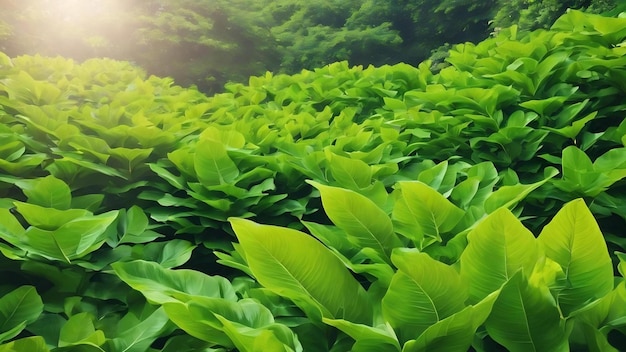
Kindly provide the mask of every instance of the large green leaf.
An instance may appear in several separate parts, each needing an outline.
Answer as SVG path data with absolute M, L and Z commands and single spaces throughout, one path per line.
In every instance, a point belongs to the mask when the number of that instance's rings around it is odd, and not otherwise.
M 30 323 L 34 322 L 40 315 L 43 311 L 43 304 L 41 299 L 34 286 L 22 286 L 0 297 L 0 343 L 8 340 L 16 336 Z
M 15 183 L 20 188 L 28 198 L 29 203 L 45 207 L 63 210 L 69 209 L 71 202 L 71 192 L 69 186 L 64 182 L 51 175 L 43 178 L 28 180 L 21 180 Z
M 400 241 L 393 231 L 393 225 L 391 219 L 381 208 L 368 198 L 351 190 L 323 185 L 313 181 L 307 181 L 320 191 L 323 206 L 326 213 L 333 223 L 348 234 L 348 239 L 355 245 L 359 247 L 366 247 L 374 249 L 379 256 L 384 259 L 389 258 L 392 249 L 401 245 Z
M 43 207 L 39 205 L 15 201 L 14 204 L 17 210 L 29 224 L 44 230 L 55 230 L 65 224 L 81 217 L 91 216 L 93 214 L 87 210 L 79 209 L 72 209 L 60 210 L 48 207 Z
M 311 236 L 292 229 L 258 224 L 248 220 L 237 218 L 229 219 L 238 238 L 250 268 L 259 283 L 278 294 L 294 301 L 313 319 L 321 319 L 320 312 L 324 318 L 343 319 L 358 323 L 371 322 L 371 307 L 364 290 L 347 269 L 339 258 Z
M 578 310 L 568 318 L 569 325 L 572 326 L 575 332 L 570 337 L 571 344 L 587 345 L 590 350 L 608 351 L 615 352 L 619 350 L 615 346 L 611 346 L 608 340 L 609 333 L 615 328 L 622 330 L 626 322 L 624 318 L 626 315 L 626 286 L 624 282 L 620 282 L 614 290 L 602 298 L 591 303 Z
M 84 312 L 73 315 L 61 329 L 59 337 L 59 347 L 82 346 L 89 346 L 90 350 L 96 350 L 105 351 L 98 347 L 103 345 L 105 341 L 104 331 L 98 330 L 94 327 L 94 318 L 90 313 Z
M 275 322 L 270 310 L 255 300 L 251 299 L 244 299 L 237 302 L 229 301 L 221 298 L 199 297 L 193 297 L 193 299 L 184 303 L 175 301 L 166 302 L 163 306 L 170 319 L 184 331 L 197 338 L 227 347 L 237 347 L 241 350 L 257 350 L 265 342 L 273 346 L 281 346 L 285 343 L 295 345 L 295 335 Z
M 14 216 L 9 209 L 0 208 L 0 238 L 18 247 L 21 242 L 24 231 L 24 229 L 20 222 Z
M 522 269 L 526 272 L 531 272 L 539 256 L 538 245 L 532 233 L 522 225 L 520 221 L 506 208 L 500 208 L 479 223 L 468 235 L 468 246 L 462 254 L 460 260 L 460 273 L 463 280 L 468 283 L 471 302 L 478 302 L 491 293 L 496 291 L 514 275 L 518 270 Z
M 441 233 L 451 231 L 464 215 L 464 211 L 460 209 L 453 204 L 442 195 L 422 182 L 416 181 L 406 181 L 402 182 L 398 182 L 397 186 L 400 192 L 393 209 L 393 218 L 396 231 L 406 237 L 411 239 L 419 248 L 423 248 L 433 241 L 442 241 Z
M 39 336 L 33 336 L 29 337 L 20 339 L 4 344 L 0 345 L 0 352 L 48 352 L 50 351 L 46 345 L 46 342 L 43 337 Z
M 250 351 L 261 352 L 265 351 L 288 352 L 303 351 L 302 347 L 294 333 L 286 325 L 276 324 L 272 324 L 259 328 L 252 328 L 236 322 L 231 321 L 216 313 L 216 317 L 223 325 L 223 331 L 227 334 L 239 351 Z
M 148 158 L 153 151 L 153 148 L 141 149 L 119 147 L 108 150 L 112 159 L 118 159 L 122 166 L 121 170 L 124 170 L 130 174 L 132 171 L 146 159 Z
M 372 181 L 372 171 L 369 165 L 362 161 L 362 160 L 349 158 L 334 154 L 328 149 L 326 149 L 326 156 L 329 162 L 329 168 L 335 180 L 340 186 L 348 188 L 348 189 L 357 190 L 364 188 L 370 185 Z
M 427 253 L 421 253 L 414 249 L 395 249 L 392 255 L 392 260 L 398 269 L 392 280 L 387 292 L 382 300 L 382 312 L 384 317 L 398 333 L 400 341 L 404 342 L 416 338 L 430 326 L 463 309 L 468 296 L 466 284 L 462 282 L 459 273 L 453 268 L 433 259 Z
M 117 262 L 111 265 L 116 275 L 134 289 L 140 292 L 151 302 L 157 304 L 163 304 L 167 302 L 187 301 L 195 296 L 216 297 L 231 301 L 237 301 L 237 296 L 230 282 L 225 278 L 218 276 L 209 276 L 198 271 L 186 269 L 173 270 L 164 268 L 157 263 L 140 260 L 129 262 Z
M 119 218 L 118 225 L 119 239 L 109 242 L 110 245 L 116 245 L 124 243 L 143 243 L 150 242 L 163 235 L 161 235 L 153 231 L 147 229 L 149 224 L 148 217 L 140 207 L 133 205 L 127 210 L 123 209 L 119 211 Z
M 362 324 L 356 324 L 345 320 L 337 319 L 330 319 L 324 318 L 322 322 L 335 327 L 344 332 L 356 341 L 352 347 L 351 351 L 358 352 L 396 351 L 400 351 L 400 345 L 393 329 L 387 324 L 377 327 L 373 327 Z
M 214 186 L 231 183 L 239 176 L 239 171 L 236 165 L 228 155 L 226 148 L 222 143 L 211 140 L 202 140 L 197 143 L 194 159 L 194 168 L 199 181 L 206 186 Z
M 544 179 L 531 184 L 521 184 L 521 183 L 509 186 L 503 186 L 491 194 L 486 200 L 484 205 L 486 213 L 490 213 L 501 207 L 505 207 L 511 209 L 533 191 L 541 186 L 551 179 L 559 173 L 556 168 L 547 168 L 544 172 Z
M 436 352 L 466 352 L 476 337 L 476 331 L 485 321 L 492 311 L 492 307 L 500 291 L 496 291 L 475 305 L 469 306 L 458 312 L 430 326 L 415 340 L 411 340 L 404 344 L 402 351 L 405 352 L 431 351 Z
M 35 227 L 30 227 L 25 231 L 22 247 L 42 256 L 52 259 L 70 262 L 75 259 L 80 258 L 99 248 L 105 242 L 106 232 L 107 228 L 116 220 L 118 211 L 111 211 L 106 213 L 94 216 L 81 217 L 73 220 L 52 231 L 45 230 Z
M 107 346 L 109 350 L 130 352 L 142 352 L 147 350 L 150 346 L 164 331 L 168 325 L 169 319 L 163 308 L 159 308 L 147 317 L 141 320 L 133 315 L 132 313 L 128 313 L 118 324 L 118 334 L 113 338 L 107 341 Z
M 557 290 L 557 302 L 562 312 L 566 316 L 589 301 L 603 297 L 613 289 L 613 268 L 606 244 L 597 223 L 585 203 L 583 199 L 577 199 L 566 204 L 544 228 L 538 238 L 538 243 L 545 252 L 546 256 L 559 264 L 565 274 L 565 278 L 558 283 Z
M 563 178 L 554 183 L 557 187 L 567 192 L 573 192 L 590 196 L 597 196 L 611 185 L 625 177 L 626 177 L 626 170 L 618 166 L 620 158 L 613 158 L 616 153 L 609 153 L 606 158 L 601 158 L 597 168 L 586 153 L 575 146 L 569 146 L 563 150 L 562 160 L 563 174 Z M 607 161 L 613 161 L 613 167 L 607 168 Z
M 508 351 L 569 351 L 563 320 L 553 298 L 549 293 L 547 286 L 537 287 L 530 285 L 526 280 L 521 269 L 503 287 L 493 307 L 493 311 L 485 323 L 489 335 L 496 341 L 506 347 Z

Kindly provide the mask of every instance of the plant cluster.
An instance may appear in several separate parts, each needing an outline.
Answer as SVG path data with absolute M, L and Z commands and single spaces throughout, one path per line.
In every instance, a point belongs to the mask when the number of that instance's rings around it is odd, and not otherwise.
M 248 84 L 227 84 L 226 92 L 211 97 L 173 85 L 173 80 L 147 76 L 133 64 L 99 59 L 77 64 L 67 59 L 0 55 L 0 271 L 6 279 L 0 286 L 0 351 L 403 351 L 588 350 L 616 351 L 626 334 L 626 295 L 624 257 L 626 138 L 623 95 L 626 90 L 626 18 L 608 18 L 570 10 L 549 29 L 520 35 L 514 26 L 481 43 L 454 45 L 446 61 L 451 65 L 433 74 L 430 62 L 365 68 L 340 61 L 312 71 L 251 77 Z
M 432 50 L 444 44 L 484 40 L 492 30 L 519 23 L 521 29 L 546 28 L 568 8 L 581 8 L 597 12 L 608 11 L 619 4 L 617 0 L 519 1 L 496 1 L 449 0 L 437 2 L 421 0 L 236 0 L 138 0 L 131 2 L 120 0 L 94 0 L 88 4 L 78 0 L 66 0 L 62 3 L 39 0 L 4 0 L 3 10 L 0 14 L 0 49 L 12 56 L 27 54 L 59 55 L 81 60 L 93 57 L 106 57 L 137 62 L 152 74 L 174 77 L 179 84 L 195 85 L 205 92 L 221 92 L 225 81 L 245 82 L 250 75 L 258 75 L 268 70 L 291 74 L 345 59 L 352 65 L 378 65 L 402 62 L 414 65 L 427 58 Z

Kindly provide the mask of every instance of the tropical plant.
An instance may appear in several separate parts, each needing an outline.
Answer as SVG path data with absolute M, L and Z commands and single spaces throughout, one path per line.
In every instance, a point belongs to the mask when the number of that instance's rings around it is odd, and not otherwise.
M 626 132 L 623 111 L 626 20 L 568 11 L 548 30 L 520 34 L 514 26 L 481 43 L 453 45 L 446 60 L 451 65 L 433 74 L 430 64 L 361 67 L 340 62 L 292 75 L 269 73 L 225 86 L 227 92 L 210 97 L 145 73 L 130 63 L 97 58 L 80 64 L 68 59 L 0 55 L 0 267 L 0 351 L 303 351 L 535 350 L 616 350 L 625 340 L 623 225 Z

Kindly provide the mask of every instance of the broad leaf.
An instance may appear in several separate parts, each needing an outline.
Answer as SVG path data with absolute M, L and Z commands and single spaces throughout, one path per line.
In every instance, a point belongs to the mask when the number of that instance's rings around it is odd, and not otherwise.
M 131 327 L 122 331 L 115 337 L 106 343 L 110 350 L 130 352 L 141 352 L 146 351 L 155 340 L 160 337 L 164 330 L 167 326 L 169 319 L 163 308 L 159 308 L 146 318 L 141 320 L 135 317 L 133 317 L 137 322 Z
M 0 345 L 0 352 L 20 352 L 24 351 L 33 352 L 48 352 L 50 351 L 46 345 L 46 342 L 43 337 L 39 336 L 34 336 L 20 339 L 4 344 Z
M 317 310 L 321 312 L 323 317 L 334 319 L 344 319 L 358 323 L 371 321 L 371 306 L 362 287 L 334 254 L 311 236 L 292 229 L 258 224 L 251 221 L 237 218 L 230 218 L 231 223 L 243 250 L 250 269 L 260 284 L 278 294 L 294 301 L 313 319 L 321 319 Z
M 328 149 L 326 149 L 326 156 L 329 161 L 329 168 L 334 178 L 339 185 L 354 190 L 358 190 L 366 187 L 370 185 L 372 181 L 372 171 L 369 165 L 362 161 L 363 160 L 348 158 L 334 154 Z
M 82 217 L 87 217 L 92 215 L 92 213 L 86 210 L 78 209 L 72 209 L 60 210 L 48 207 L 43 207 L 39 205 L 15 201 L 14 204 L 17 210 L 29 224 L 44 230 L 55 230 L 67 223 Z
M 0 238 L 18 247 L 21 242 L 23 234 L 25 230 L 21 224 L 10 211 L 10 209 L 0 208 Z
M 59 347 L 87 345 L 94 347 L 103 345 L 105 341 L 105 337 L 103 331 L 95 329 L 93 322 L 95 318 L 89 313 L 86 312 L 73 315 L 61 329 L 59 339 Z
M 15 183 L 20 188 L 28 198 L 29 203 L 49 208 L 53 208 L 61 210 L 69 209 L 71 202 L 71 192 L 69 186 L 64 182 L 51 175 L 43 178 L 30 180 L 21 180 Z
M 542 231 L 538 238 L 539 245 L 545 252 L 546 256 L 559 264 L 566 276 L 559 284 L 557 290 L 557 302 L 565 316 L 588 302 L 602 297 L 613 289 L 613 269 L 607 246 L 598 225 L 583 199 L 577 199 L 566 204 Z
M 0 343 L 8 340 L 16 336 L 30 323 L 34 322 L 40 315 L 43 311 L 43 305 L 42 300 L 33 286 L 22 286 L 6 294 L 0 298 Z
M 565 333 L 564 322 L 555 303 L 546 286 L 542 287 L 536 287 L 529 285 L 524 276 L 522 270 L 515 274 L 503 287 L 493 307 L 493 311 L 485 323 L 489 335 L 509 351 L 517 351 L 521 352 L 532 351 L 568 351 L 567 337 Z
M 551 179 L 559 173 L 557 169 L 553 168 L 547 168 L 544 173 L 546 177 L 542 180 L 531 184 L 517 184 L 510 186 L 502 186 L 488 197 L 484 204 L 486 213 L 490 213 L 501 207 L 505 207 L 511 209 L 533 191 L 541 186 Z
M 386 213 L 370 199 L 360 194 L 350 190 L 335 187 L 327 186 L 311 181 L 307 181 L 319 190 L 321 195 L 324 210 L 333 223 L 344 231 L 349 235 L 348 239 L 355 245 L 359 247 L 366 247 L 374 249 L 382 259 L 388 259 L 392 249 L 400 246 L 401 242 L 393 231 L 392 221 Z
M 485 321 L 492 311 L 492 307 L 500 291 L 496 291 L 475 305 L 466 307 L 461 311 L 450 316 L 440 321 L 426 329 L 417 339 L 409 341 L 403 345 L 402 352 L 416 352 L 420 351 L 439 352 L 463 352 L 468 351 L 476 335 L 476 331 Z
M 104 242 L 108 226 L 112 224 L 117 217 L 117 211 L 111 211 L 106 213 L 94 216 L 81 217 L 71 221 L 52 231 L 43 230 L 35 227 L 31 227 L 27 229 L 24 235 L 24 247 L 33 252 L 46 257 L 57 260 L 65 261 L 69 263 L 73 260 L 84 256 L 100 247 Z
M 167 302 L 187 301 L 195 296 L 216 297 L 223 298 L 230 301 L 237 301 L 237 296 L 230 282 L 225 278 L 218 276 L 209 276 L 198 271 L 186 269 L 173 270 L 164 268 L 157 263 L 140 260 L 129 262 L 117 262 L 111 265 L 116 275 L 134 289 L 140 292 L 151 302 L 157 304 L 163 304 Z
M 463 280 L 468 283 L 471 302 L 478 302 L 491 293 L 496 291 L 518 271 L 523 268 L 525 272 L 531 272 L 538 259 L 539 253 L 535 238 L 507 208 L 500 208 L 479 223 L 467 236 L 469 244 L 460 257 L 460 273 Z
M 464 215 L 464 211 L 460 209 L 453 204 L 442 195 L 425 184 L 418 181 L 398 182 L 399 195 L 393 210 L 393 218 L 395 226 L 397 232 L 410 239 L 421 249 L 433 241 L 442 241 L 441 233 L 451 231 Z
M 239 171 L 236 165 L 230 158 L 227 153 L 226 147 L 222 143 L 211 140 L 202 140 L 197 143 L 194 159 L 194 168 L 199 181 L 206 186 L 214 186 L 232 183 L 239 175 Z
M 261 328 L 252 328 L 236 322 L 233 322 L 218 314 L 215 314 L 216 318 L 223 324 L 223 331 L 227 334 L 239 351 L 250 351 L 261 352 L 266 351 L 287 352 L 302 351 L 302 347 L 294 334 L 288 327 L 278 324 L 273 324 L 265 326 Z
M 228 347 L 236 346 L 223 328 L 223 321 L 218 316 L 228 321 L 237 323 L 250 328 L 262 328 L 274 323 L 274 319 L 269 309 L 252 299 L 245 299 L 235 302 L 220 298 L 202 297 L 195 297 L 185 303 L 176 301 L 165 302 L 163 306 L 170 319 L 182 329 L 194 337 Z
M 392 255 L 392 260 L 398 269 L 392 280 L 387 292 L 382 300 L 382 308 L 383 316 L 399 334 L 400 341 L 404 342 L 416 338 L 430 326 L 465 308 L 464 303 L 468 296 L 466 285 L 462 282 L 458 273 L 455 269 L 431 258 L 428 254 L 408 249 L 395 249 Z
M 357 324 L 344 320 L 338 319 L 336 320 L 324 318 L 323 322 L 329 325 L 333 326 L 342 331 L 351 337 L 356 341 L 351 351 L 358 352 L 396 351 L 400 351 L 400 346 L 397 338 L 391 326 L 387 325 L 383 325 L 379 327 L 373 327 L 361 324 Z

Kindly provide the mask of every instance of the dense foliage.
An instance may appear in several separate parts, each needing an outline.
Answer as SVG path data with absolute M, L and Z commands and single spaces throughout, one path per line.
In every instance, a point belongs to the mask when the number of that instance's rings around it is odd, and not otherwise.
M 225 81 L 245 82 L 248 76 L 261 74 L 267 70 L 292 74 L 346 59 L 351 65 L 379 65 L 403 62 L 415 65 L 429 56 L 432 50 L 446 43 L 477 42 L 487 37 L 492 31 L 518 23 L 521 30 L 546 28 L 569 7 L 599 12 L 614 8 L 619 0 L 517 1 L 498 1 L 448 0 L 444 1 L 406 0 L 377 1 L 373 0 L 141 0 L 134 1 L 114 0 L 95 0 L 88 2 L 77 0 L 52 1 L 42 0 L 4 0 L 0 14 L 0 49 L 11 56 L 27 54 L 59 55 L 80 60 L 93 57 L 105 57 L 134 61 L 153 74 L 174 77 L 179 84 L 187 85 L 194 84 L 205 92 L 221 91 Z
M 341 62 L 291 75 L 269 73 L 250 78 L 248 84 L 227 84 L 227 92 L 210 97 L 145 73 L 129 63 L 100 59 L 80 63 L 58 58 L 0 56 L 0 274 L 0 351 L 450 351 L 592 350 L 616 351 L 626 338 L 626 295 L 624 257 L 626 134 L 624 93 L 626 89 L 626 19 L 599 17 L 572 10 L 548 29 L 520 35 L 514 26 L 481 43 L 455 45 L 449 53 L 449 66 L 434 75 L 429 62 L 376 67 L 351 66 Z

